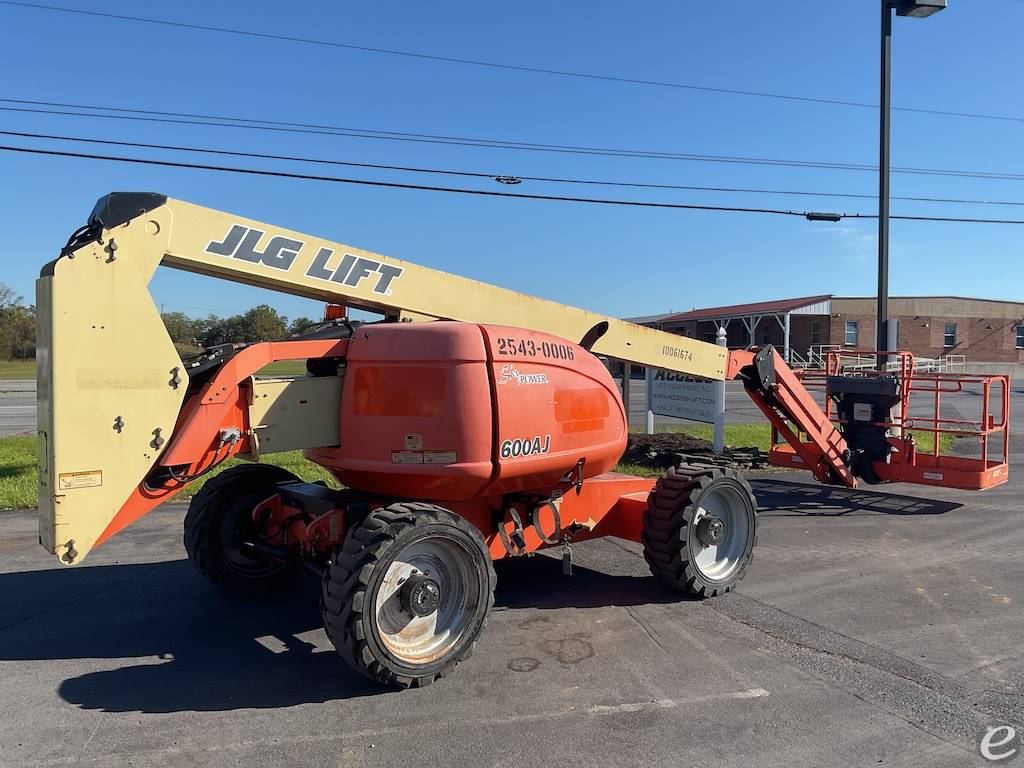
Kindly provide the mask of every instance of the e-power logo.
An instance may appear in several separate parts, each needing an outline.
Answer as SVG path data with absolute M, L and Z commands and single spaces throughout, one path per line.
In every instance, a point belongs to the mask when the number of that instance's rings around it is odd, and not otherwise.
M 222 241 L 211 241 L 205 249 L 206 253 L 247 261 L 288 272 L 305 245 L 303 241 L 280 236 L 272 236 L 262 251 L 256 249 L 266 232 L 234 223 Z M 364 279 L 377 276 L 371 291 L 383 295 L 390 295 L 392 282 L 402 275 L 403 269 L 374 260 L 343 253 L 337 263 L 334 258 L 335 252 L 328 248 L 320 248 L 305 272 L 307 276 L 352 287 L 358 286 Z
M 497 384 L 505 384 L 514 381 L 517 385 L 544 384 L 550 383 L 546 374 L 540 373 L 522 373 L 516 368 L 509 364 L 505 364 L 500 370 L 500 374 L 497 380 Z

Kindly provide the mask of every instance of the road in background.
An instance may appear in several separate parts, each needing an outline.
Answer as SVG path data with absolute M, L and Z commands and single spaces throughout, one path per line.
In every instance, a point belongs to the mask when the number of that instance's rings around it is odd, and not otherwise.
M 36 434 L 36 380 L 0 380 L 0 436 L 4 436 L 16 434 Z

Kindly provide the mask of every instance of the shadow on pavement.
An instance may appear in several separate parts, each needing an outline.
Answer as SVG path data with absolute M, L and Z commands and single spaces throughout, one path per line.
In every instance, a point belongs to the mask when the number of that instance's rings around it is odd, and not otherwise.
M 572 576 L 562 576 L 561 559 L 539 554 L 535 556 L 498 561 L 495 565 L 498 576 L 498 586 L 495 598 L 495 607 L 513 609 L 526 608 L 555 609 L 568 607 L 579 608 L 592 608 L 612 606 L 627 606 L 683 602 L 691 599 L 664 586 L 652 576 L 611 575 L 574 564 Z M 641 566 L 646 573 L 646 566 L 641 562 Z
M 767 517 L 810 516 L 852 516 L 881 514 L 910 516 L 923 515 L 940 515 L 962 507 L 960 503 L 873 491 L 854 490 L 842 487 L 809 485 L 774 479 L 751 479 L 751 484 L 759 505 L 759 515 Z
M 0 574 L 0 661 L 97 659 L 96 667 L 112 667 L 63 680 L 57 691 L 64 700 L 88 710 L 157 713 L 272 708 L 391 693 L 351 670 L 337 655 L 323 633 L 319 610 L 319 587 L 315 577 L 306 577 L 293 593 L 256 600 L 240 600 L 223 594 L 205 582 L 185 560 L 147 564 L 109 565 Z M 561 576 L 561 560 L 540 556 L 501 565 L 497 595 L 498 609 L 588 607 L 680 601 L 680 596 L 663 588 L 652 578 L 607 575 L 577 565 L 571 578 Z
M 57 691 L 62 698 L 83 708 L 115 712 L 135 711 L 156 713 L 278 707 L 384 693 L 388 692 L 350 669 L 332 650 L 322 651 L 295 636 L 321 627 L 318 605 L 319 590 L 314 578 L 306 579 L 295 593 L 257 601 L 238 600 L 222 594 L 199 577 L 186 560 L 151 564 L 113 565 L 0 574 L 0 660 L 110 659 L 132 663 L 63 680 Z M 321 633 L 318 642 L 330 646 Z

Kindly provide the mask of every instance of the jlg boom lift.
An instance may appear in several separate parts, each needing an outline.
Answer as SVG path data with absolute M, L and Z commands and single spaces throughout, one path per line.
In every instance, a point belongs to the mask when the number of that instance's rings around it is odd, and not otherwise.
M 640 542 L 653 574 L 671 587 L 703 597 L 731 591 L 750 562 L 757 526 L 755 499 L 747 482 L 729 470 L 683 465 L 656 481 L 610 472 L 627 445 L 628 412 L 600 355 L 713 380 L 738 378 L 786 443 L 773 453 L 778 462 L 809 469 L 819 481 L 855 487 L 855 476 L 979 488 L 1006 481 L 1006 410 L 988 411 L 989 389 L 1007 386 L 1004 377 L 984 378 L 986 409 L 981 425 L 944 425 L 937 416 L 925 431 L 971 433 L 987 447 L 981 459 L 942 457 L 918 451 L 905 412 L 896 431 L 889 411 L 921 383 L 906 370 L 876 377 L 829 371 L 829 396 L 840 408 L 835 425 L 774 348 L 736 352 L 157 195 L 119 192 L 104 197 L 38 281 L 39 522 L 41 544 L 68 565 L 234 455 L 252 461 L 216 475 L 193 499 L 183 525 L 188 556 L 212 582 L 234 593 L 252 595 L 286 587 L 303 565 L 323 575 L 322 612 L 327 635 L 350 665 L 382 682 L 402 687 L 427 685 L 468 655 L 491 607 L 496 579 L 492 561 L 607 535 Z M 183 361 L 175 350 L 146 287 L 160 264 L 383 314 L 384 322 L 361 324 L 338 320 L 282 341 L 220 346 Z M 270 453 L 296 449 L 331 472 L 345 490 L 310 484 L 258 459 Z M 276 360 L 306 360 L 307 376 L 290 378 L 255 376 Z M 989 456 L 988 438 L 1002 434 L 1002 456 Z

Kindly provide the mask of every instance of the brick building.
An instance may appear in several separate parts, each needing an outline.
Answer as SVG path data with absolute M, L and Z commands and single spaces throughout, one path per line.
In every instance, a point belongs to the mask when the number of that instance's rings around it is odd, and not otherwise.
M 714 341 L 720 326 L 726 326 L 729 347 L 757 346 L 770 343 L 782 350 L 789 349 L 793 359 L 806 359 L 812 347 L 827 346 L 866 350 L 875 350 L 875 298 L 821 295 L 775 301 L 694 310 L 687 312 L 633 319 L 643 324 L 707 341 Z M 1024 303 L 949 296 L 928 297 L 893 297 L 889 299 L 890 316 L 899 320 L 899 349 L 911 351 L 917 358 L 938 358 L 947 355 L 963 355 L 968 362 L 1024 364 Z

